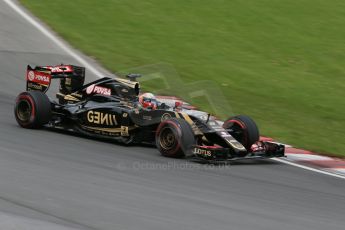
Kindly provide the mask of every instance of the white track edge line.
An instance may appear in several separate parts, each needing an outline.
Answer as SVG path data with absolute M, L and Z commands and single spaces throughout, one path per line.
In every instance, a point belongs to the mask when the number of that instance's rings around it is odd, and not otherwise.
M 300 168 L 315 172 L 335 177 L 342 179 L 345 179 L 345 176 L 344 176 L 334 173 L 329 172 L 314 168 L 302 165 L 295 163 L 282 159 L 277 158 L 273 158 L 271 159 L 285 164 L 286 164 Z
M 5 4 L 6 3 L 15 11 L 35 27 L 64 51 L 84 66 L 99 78 L 100 78 L 105 74 L 103 74 L 98 70 L 94 67 L 82 57 L 65 44 L 56 36 L 43 26 L 36 20 L 30 15 L 27 13 L 20 7 L 12 1 L 10 0 L 4 0 Z
M 66 45 L 61 41 L 53 34 L 43 26 L 39 23 L 36 20 L 17 5 L 10 0 L 4 0 L 5 4 L 6 3 L 14 10 L 30 23 L 40 31 L 47 37 L 53 41 L 54 42 L 68 54 L 75 59 L 89 70 L 94 73 L 97 77 L 101 78 L 103 74 L 95 68 L 83 58 L 78 54 Z M 284 160 L 276 158 L 273 158 L 273 160 L 290 165 L 304 169 L 335 177 L 343 179 L 345 179 L 345 176 L 342 176 L 337 174 L 331 173 L 324 171 L 301 165 Z

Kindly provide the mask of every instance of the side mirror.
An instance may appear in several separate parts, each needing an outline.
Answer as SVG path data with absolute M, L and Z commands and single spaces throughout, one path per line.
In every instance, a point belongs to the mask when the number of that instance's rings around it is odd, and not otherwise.
M 130 81 L 136 81 L 137 78 L 141 77 L 141 74 L 139 74 L 131 73 L 126 76 Z

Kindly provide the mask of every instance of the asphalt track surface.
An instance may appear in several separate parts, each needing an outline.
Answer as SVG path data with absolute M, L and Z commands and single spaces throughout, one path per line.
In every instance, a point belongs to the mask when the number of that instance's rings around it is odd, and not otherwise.
M 17 94 L 25 89 L 24 75 L 27 64 L 39 65 L 65 63 L 79 64 L 1 1 L 0 6 L 0 169 L 0 229 L 144 229 L 152 230 L 171 229 L 243 229 L 247 230 L 294 229 L 345 229 L 345 184 L 344 180 L 271 161 L 251 162 L 222 167 L 202 165 L 195 163 L 161 157 L 156 149 L 148 147 L 128 147 L 47 130 L 26 130 L 17 126 L 13 116 L 13 103 Z M 88 80 L 97 78 L 88 72 Z

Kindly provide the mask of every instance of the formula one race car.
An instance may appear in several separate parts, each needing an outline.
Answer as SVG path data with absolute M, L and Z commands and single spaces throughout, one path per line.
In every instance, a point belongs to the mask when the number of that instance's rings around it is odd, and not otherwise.
M 175 104 L 162 103 L 153 95 L 149 93 L 140 95 L 140 87 L 136 79 L 141 75 L 129 74 L 128 79 L 120 78 L 111 78 L 105 77 L 84 85 L 85 75 L 85 68 L 71 65 L 59 65 L 57 66 L 38 66 L 34 68 L 28 66 L 26 75 L 27 81 L 26 91 L 19 94 L 16 99 L 14 111 L 15 117 L 19 125 L 24 128 L 37 128 L 46 127 L 67 130 L 98 138 L 114 140 L 126 144 L 139 144 L 143 143 L 156 145 L 161 154 L 168 157 L 183 157 L 192 158 L 208 162 L 225 162 L 233 160 L 244 159 L 280 157 L 284 156 L 284 145 L 268 142 L 259 141 L 259 131 L 254 121 L 249 117 L 244 115 L 234 116 L 223 122 L 207 113 L 185 107 L 181 101 L 175 101 Z M 58 100 L 52 100 L 44 93 L 48 90 L 52 79 L 60 79 L 60 89 L 56 96 Z

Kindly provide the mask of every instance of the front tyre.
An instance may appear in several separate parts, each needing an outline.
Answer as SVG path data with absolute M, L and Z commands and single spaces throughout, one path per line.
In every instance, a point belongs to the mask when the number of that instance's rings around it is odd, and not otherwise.
M 43 93 L 39 91 L 29 91 L 27 92 L 23 92 L 17 96 L 14 109 L 14 114 L 17 122 L 21 127 L 26 128 L 40 128 L 49 122 L 51 118 L 51 104 L 48 97 Z
M 189 123 L 182 119 L 175 118 L 171 118 L 161 122 L 157 129 L 156 134 L 156 146 L 163 156 L 175 158 L 181 158 L 187 155 L 189 155 L 189 151 L 191 151 L 191 146 L 195 144 L 196 140 L 193 132 Z
M 224 122 L 223 127 L 225 129 L 230 130 L 229 133 L 248 150 L 249 150 L 254 143 L 258 141 L 259 141 L 259 131 L 255 121 L 248 116 L 244 115 L 239 115 L 230 118 Z

